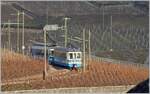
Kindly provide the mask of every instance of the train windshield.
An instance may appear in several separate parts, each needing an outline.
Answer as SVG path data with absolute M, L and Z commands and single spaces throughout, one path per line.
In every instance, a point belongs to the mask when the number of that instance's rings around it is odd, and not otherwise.
M 69 55 L 69 59 L 73 59 L 73 53 L 70 53 Z
M 76 54 L 78 53 L 74 53 L 74 58 L 76 58 Z
M 77 53 L 77 58 L 81 58 L 81 54 L 79 53 Z
M 81 53 L 77 52 L 72 52 L 74 53 L 69 53 L 68 55 L 68 59 L 80 59 L 81 57 Z

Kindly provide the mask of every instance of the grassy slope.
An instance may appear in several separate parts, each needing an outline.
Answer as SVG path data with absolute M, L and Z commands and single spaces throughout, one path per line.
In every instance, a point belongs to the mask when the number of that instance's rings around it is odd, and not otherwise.
M 2 50 L 2 56 L 1 71 L 1 77 L 2 81 L 5 80 L 7 80 L 15 78 L 23 77 L 36 74 L 42 74 L 44 69 L 44 64 L 43 60 L 36 60 L 31 58 L 27 56 L 24 56 L 20 54 L 8 51 L 7 50 L 5 51 Z
M 73 71 L 62 75 L 48 76 L 46 80 L 38 80 L 34 82 L 30 82 L 29 84 L 20 84 L 8 85 L 2 86 L 2 90 L 5 91 L 10 90 L 35 89 L 52 88 L 72 87 L 84 87 L 109 86 L 126 85 L 134 85 L 148 78 L 148 69 L 144 68 L 140 68 L 131 66 L 128 66 L 124 64 L 115 64 L 104 62 L 100 62 L 92 61 L 89 67 L 89 68 L 90 69 L 83 73 Z

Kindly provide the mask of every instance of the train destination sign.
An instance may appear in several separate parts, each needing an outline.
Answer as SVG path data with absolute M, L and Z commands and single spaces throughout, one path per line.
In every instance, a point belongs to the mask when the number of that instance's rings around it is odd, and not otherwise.
M 52 25 L 45 25 L 43 29 L 45 31 L 54 31 L 59 29 L 58 25 L 56 24 Z

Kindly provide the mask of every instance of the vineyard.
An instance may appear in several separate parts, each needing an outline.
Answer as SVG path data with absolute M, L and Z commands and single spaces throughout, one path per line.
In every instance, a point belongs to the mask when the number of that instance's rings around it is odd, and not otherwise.
M 19 54 L 7 52 L 6 54 L 2 54 L 2 82 L 3 84 L 3 80 L 21 77 L 26 76 L 28 77 L 30 81 L 24 81 L 24 83 L 18 84 L 10 84 L 12 85 L 7 84 L 2 86 L 2 90 L 6 90 L 33 89 L 51 88 L 74 87 L 84 87 L 103 86 L 109 86 L 128 85 L 132 85 L 137 84 L 142 81 L 148 78 L 148 69 L 144 68 L 140 68 L 123 64 L 115 64 L 107 62 L 98 62 L 94 60 L 93 59 L 91 63 L 90 61 L 90 65 L 87 69 L 86 72 L 78 71 L 80 72 L 72 71 L 65 72 L 61 70 L 60 70 L 50 74 L 47 77 L 45 81 L 44 79 L 43 81 L 42 76 L 34 80 L 35 81 L 31 80 L 30 76 L 33 75 L 41 73 L 43 70 L 43 62 L 38 60 L 32 60 L 31 62 L 31 59 L 27 58 L 23 60 L 21 55 Z M 11 58 L 10 60 L 11 56 L 13 56 L 12 59 Z M 10 58 L 7 57 L 10 56 Z
M 1 66 L 2 66 L 1 68 L 2 72 L 1 70 L 1 75 L 2 81 L 5 80 L 16 78 L 27 76 L 29 76 L 42 73 L 44 69 L 44 65 L 43 60 L 39 60 L 31 59 L 31 58 L 27 56 L 23 56 L 23 55 L 8 51 L 9 50 L 2 50 L 2 61 Z
M 78 1 L 70 2 L 72 1 L 67 2 L 63 1 L 57 2 L 53 1 L 37 2 L 34 1 L 30 2 L 17 2 L 19 1 L 12 2 L 2 1 L 2 16 L 1 35 L 2 39 L 1 50 L 1 70 L 2 90 L 5 91 L 13 90 L 38 89 L 46 89 L 72 87 L 88 87 L 111 86 L 117 86 L 136 85 L 142 81 L 146 80 L 149 76 L 149 72 L 148 68 L 149 62 L 149 14 L 149 8 L 148 1 L 138 2 L 134 1 L 124 2 L 112 2 L 86 1 L 82 2 Z M 85 57 L 85 62 L 87 66 L 85 71 L 81 70 L 75 71 L 76 70 L 70 71 L 70 70 L 54 66 L 47 63 L 46 67 L 48 75 L 44 76 L 45 72 L 44 71 L 45 63 L 42 55 L 43 55 L 44 51 L 41 44 L 45 42 L 46 39 L 46 43 L 64 47 L 65 43 L 67 44 L 67 48 L 78 48 L 87 55 L 87 54 L 91 56 L 91 60 L 89 63 L 89 58 Z M 46 37 L 44 37 L 44 33 L 43 29 L 45 25 L 52 25 L 54 24 L 58 25 L 58 30 L 51 30 L 46 32 Z M 34 56 L 33 52 L 34 48 L 39 54 L 38 56 Z M 83 32 L 85 29 L 85 48 L 84 45 L 84 38 Z M 69 20 L 63 19 L 67 17 L 71 18 Z M 37 43 L 40 47 L 33 46 Z M 38 48 L 40 51 L 38 52 Z
M 96 62 L 93 61 L 88 71 L 87 72 L 78 74 L 79 73 L 69 73 L 72 75 L 63 76 L 54 78 L 48 78 L 45 83 L 45 81 L 41 81 L 33 83 L 31 83 L 32 88 L 36 89 L 37 88 L 43 87 L 48 88 L 52 88 L 69 87 L 85 87 L 102 86 L 107 86 L 124 85 L 131 85 L 139 83 L 139 82 L 148 78 L 148 70 L 146 69 L 138 69 L 133 67 L 129 67 L 124 65 L 112 64 Z

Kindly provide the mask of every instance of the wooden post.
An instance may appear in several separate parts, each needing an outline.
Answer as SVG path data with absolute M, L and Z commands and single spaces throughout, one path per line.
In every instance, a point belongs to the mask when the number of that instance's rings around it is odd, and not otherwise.
M 44 81 L 46 77 L 45 72 L 44 70 L 43 72 L 43 79 Z

